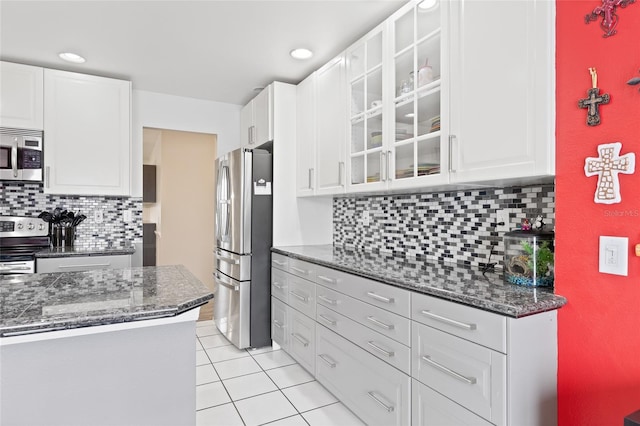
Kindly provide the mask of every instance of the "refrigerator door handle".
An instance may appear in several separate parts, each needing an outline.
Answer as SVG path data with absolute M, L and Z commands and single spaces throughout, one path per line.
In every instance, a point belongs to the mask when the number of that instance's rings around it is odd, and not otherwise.
M 240 289 L 239 285 L 235 284 L 232 284 L 230 279 L 226 279 L 229 281 L 225 281 L 226 278 L 223 278 L 217 271 L 214 275 L 217 280 L 219 284 L 225 287 L 234 291 L 239 291 Z

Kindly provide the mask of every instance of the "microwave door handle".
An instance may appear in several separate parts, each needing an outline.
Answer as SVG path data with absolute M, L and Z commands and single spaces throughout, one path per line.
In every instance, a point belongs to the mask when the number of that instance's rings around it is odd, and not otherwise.
M 12 145 L 11 154 L 11 160 L 13 172 L 13 177 L 16 178 L 18 177 L 18 144 L 16 139 L 15 138 Z

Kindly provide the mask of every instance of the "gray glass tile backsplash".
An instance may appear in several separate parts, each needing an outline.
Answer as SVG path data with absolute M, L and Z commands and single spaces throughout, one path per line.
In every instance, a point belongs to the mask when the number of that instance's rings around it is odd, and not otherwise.
M 87 215 L 87 219 L 76 228 L 76 235 L 75 246 L 82 248 L 119 246 L 142 242 L 142 198 L 90 196 L 56 195 L 44 194 L 42 183 L 12 182 L 0 182 L 0 215 L 29 216 L 36 216 L 44 210 L 51 211 L 58 207 Z M 93 212 L 97 209 L 102 209 L 104 217 L 102 224 L 94 221 Z M 132 221 L 125 223 L 123 212 L 127 210 L 131 211 Z
M 552 230 L 555 213 L 555 189 L 553 185 L 538 186 L 499 188 L 418 194 L 336 197 L 333 201 L 333 240 L 336 245 L 368 250 L 394 252 L 400 255 L 478 266 L 487 261 L 493 244 L 494 250 L 491 260 L 501 265 L 504 249 L 502 232 L 497 232 L 494 226 L 496 211 L 500 209 L 510 209 L 509 229 L 514 229 L 526 218 L 534 218 L 538 215 L 542 215 L 547 226 Z M 369 211 L 369 226 L 363 224 L 362 215 L 364 211 Z

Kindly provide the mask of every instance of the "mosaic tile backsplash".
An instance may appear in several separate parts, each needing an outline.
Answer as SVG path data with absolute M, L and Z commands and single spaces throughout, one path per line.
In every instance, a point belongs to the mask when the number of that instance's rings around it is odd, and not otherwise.
M 510 217 L 509 230 L 516 229 L 524 219 L 542 215 L 547 229 L 553 229 L 555 214 L 555 185 L 540 186 L 516 187 L 419 194 L 337 197 L 333 201 L 333 241 L 336 246 L 392 253 L 402 256 L 457 263 L 478 267 L 487 262 L 492 249 L 491 262 L 501 268 L 504 253 L 503 232 L 497 232 L 494 225 L 497 210 L 509 209 Z M 369 211 L 369 226 L 363 226 L 363 211 Z
M 115 247 L 142 242 L 142 198 L 91 196 L 55 195 L 44 194 L 42 183 L 11 182 L 0 182 L 0 215 L 21 216 L 36 216 L 44 210 L 51 211 L 58 207 L 87 215 L 87 219 L 76 228 L 76 235 L 75 246 L 81 248 L 100 248 Z M 94 222 L 93 212 L 97 209 L 103 209 L 103 223 Z M 125 224 L 123 214 L 124 210 L 131 210 L 132 221 Z

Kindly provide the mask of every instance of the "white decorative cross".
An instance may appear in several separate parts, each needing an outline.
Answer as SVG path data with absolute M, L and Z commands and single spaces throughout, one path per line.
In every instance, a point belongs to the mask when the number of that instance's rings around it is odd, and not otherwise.
M 598 175 L 598 181 L 594 199 L 594 203 L 610 204 L 619 203 L 621 200 L 620 190 L 619 173 L 628 174 L 633 174 L 635 170 L 635 153 L 628 153 L 622 156 L 619 155 L 622 147 L 620 141 L 608 144 L 603 144 L 598 146 L 599 158 L 590 157 L 586 158 L 585 163 L 584 170 L 587 177 Z

